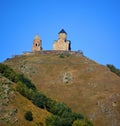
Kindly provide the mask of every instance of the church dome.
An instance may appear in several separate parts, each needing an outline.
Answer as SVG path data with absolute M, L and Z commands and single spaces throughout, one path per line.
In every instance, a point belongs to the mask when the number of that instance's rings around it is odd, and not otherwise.
M 58 34 L 64 33 L 67 34 L 63 28 Z

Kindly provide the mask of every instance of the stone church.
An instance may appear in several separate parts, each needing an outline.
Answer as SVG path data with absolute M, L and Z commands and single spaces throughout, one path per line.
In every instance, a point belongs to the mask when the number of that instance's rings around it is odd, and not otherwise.
M 32 51 L 34 52 L 37 51 L 41 51 L 42 49 L 42 40 L 41 40 L 39 35 L 36 35 L 34 40 L 33 41 Z
M 63 28 L 58 34 L 58 40 L 54 41 L 53 46 L 53 50 L 57 50 L 60 51 L 58 50 L 63 51 L 70 51 L 71 49 L 70 45 L 71 47 L 71 43 L 68 39 L 67 41 L 67 34 Z M 33 41 L 32 52 L 41 51 L 42 51 L 42 40 L 41 40 L 39 35 L 36 35 Z
M 70 48 L 71 42 L 67 40 L 67 34 L 63 28 L 58 34 L 58 40 L 54 41 L 53 46 L 53 50 L 60 50 L 67 51 L 71 50 L 71 46 Z

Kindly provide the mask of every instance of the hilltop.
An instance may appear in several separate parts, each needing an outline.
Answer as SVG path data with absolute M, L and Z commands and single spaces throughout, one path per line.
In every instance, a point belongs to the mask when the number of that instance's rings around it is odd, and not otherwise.
M 87 117 L 88 119 L 92 121 L 95 126 L 119 126 L 120 122 L 120 88 L 119 90 L 120 84 L 120 77 L 113 73 L 105 66 L 101 65 L 90 59 L 84 56 L 81 52 L 51 51 L 40 51 L 42 52 L 30 53 L 25 53 L 24 55 L 18 56 L 13 57 L 15 58 L 8 59 L 3 63 L 6 64 L 12 68 L 17 72 L 23 74 L 33 82 L 37 88 L 41 91 L 47 96 L 57 101 L 63 102 L 70 106 L 74 112 L 81 113 Z

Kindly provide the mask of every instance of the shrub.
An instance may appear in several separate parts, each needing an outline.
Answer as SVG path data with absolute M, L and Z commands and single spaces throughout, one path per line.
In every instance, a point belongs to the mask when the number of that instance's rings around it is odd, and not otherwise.
M 19 74 L 15 73 L 15 71 L 8 66 L 0 63 L 0 73 L 4 76 L 12 81 L 17 83 L 20 82 L 21 82 L 29 88 L 34 89 L 32 90 L 36 90 L 36 88 L 34 84 L 32 84 L 30 80 L 26 78 L 25 78 L 23 74 Z
M 60 116 L 53 115 L 46 118 L 46 126 L 72 126 L 72 122 L 68 119 L 58 117 Z
M 27 111 L 24 116 L 26 120 L 31 121 L 33 120 L 32 113 L 31 111 Z
M 27 87 L 32 89 L 35 90 L 37 88 L 33 85 L 35 84 L 32 84 L 30 80 L 26 78 L 25 78 L 23 74 L 22 74 L 18 75 L 19 82 L 20 81 L 26 85 Z
M 6 65 L 0 63 L 0 73 L 7 78 L 14 82 L 17 82 L 18 81 L 18 77 L 16 73 L 9 67 Z
M 64 54 L 59 54 L 61 55 L 58 57 L 63 58 L 65 57 Z
M 92 123 L 90 123 L 87 119 L 84 119 L 80 120 L 75 120 L 72 125 L 73 126 L 93 126 Z
M 108 64 L 107 63 L 107 67 L 111 70 L 110 71 L 115 73 L 116 75 L 120 76 L 120 70 L 115 67 L 114 65 Z
M 45 108 L 46 107 L 47 97 L 43 94 L 37 91 L 34 93 L 34 95 L 32 101 L 35 105 L 41 108 Z

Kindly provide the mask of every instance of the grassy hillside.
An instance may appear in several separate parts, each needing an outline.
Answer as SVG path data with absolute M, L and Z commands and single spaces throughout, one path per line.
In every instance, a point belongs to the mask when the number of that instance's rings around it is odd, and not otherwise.
M 95 126 L 111 126 L 116 125 L 114 126 L 119 126 L 120 122 L 120 77 L 113 73 L 106 67 L 95 62 L 85 57 L 80 53 L 68 54 L 70 53 L 62 52 L 64 54 L 61 54 L 61 52 L 43 52 L 41 53 L 32 53 L 27 55 L 17 56 L 11 59 L 6 60 L 4 63 L 8 65 L 13 68 L 16 72 L 22 73 L 32 81 L 36 86 L 40 90 L 45 94 L 50 97 L 56 100 L 56 101 L 60 101 L 64 102 L 69 106 L 71 107 L 73 111 L 80 113 L 81 113 L 87 117 L 93 122 Z
M 13 82 L 17 83 L 14 86 L 14 90 L 10 87 L 12 83 L 0 83 L 1 93 L 1 105 L 5 106 L 8 106 L 8 104 L 10 100 L 9 96 L 10 96 L 11 91 L 17 90 L 20 94 L 26 98 L 31 102 L 38 107 L 50 112 L 51 114 L 51 116 L 46 116 L 48 117 L 44 118 L 46 126 L 68 126 L 72 126 L 77 123 L 77 124 L 81 124 L 81 123 L 88 126 L 92 126 L 92 123 L 82 115 L 78 113 L 73 112 L 70 107 L 69 107 L 65 104 L 62 102 L 57 102 L 57 101 L 45 96 L 42 92 L 38 90 L 34 84 L 27 78 L 22 74 L 20 74 L 16 73 L 13 69 L 6 65 L 2 64 L 0 64 L 0 69 L 1 77 L 6 77 Z M 17 118 L 14 118 L 15 113 L 17 113 L 17 109 L 12 110 L 12 111 L 7 113 L 7 107 L 6 108 L 3 113 L 4 115 L 5 113 L 5 118 L 2 117 L 0 123 L 4 122 L 6 123 L 13 124 L 19 121 Z M 33 113 L 31 110 L 27 110 L 24 114 L 25 119 L 28 121 L 33 121 L 34 117 L 33 118 Z M 41 125 L 43 126 L 43 123 L 41 122 L 39 123 L 37 123 L 37 125 Z M 20 101 L 24 104 L 23 105 L 22 108 L 25 105 L 23 101 Z M 13 122 L 12 118 L 16 121 L 13 123 Z M 20 107 L 21 107 L 20 103 L 19 106 Z M 39 117 L 39 113 L 37 113 L 38 115 Z M 18 125 L 18 124 L 19 123 L 15 124 Z M 34 125 L 36 124 L 31 124 Z M 16 105 L 16 102 L 15 103 Z
M 51 113 L 49 113 L 45 110 L 39 108 L 32 104 L 33 103 L 21 95 L 15 90 L 16 84 L 7 79 L 7 78 L 0 76 L 0 126 L 16 126 L 14 125 L 19 126 L 17 125 L 22 126 L 22 125 L 25 126 L 38 126 L 41 122 L 41 124 L 45 125 L 45 118 Z M 33 114 L 33 121 L 27 121 L 24 117 L 24 116 L 27 111 L 31 111 Z

